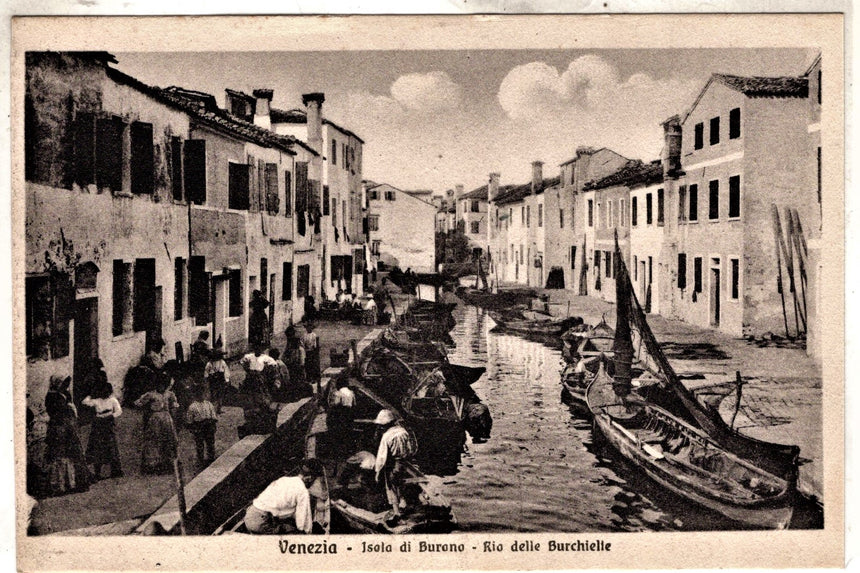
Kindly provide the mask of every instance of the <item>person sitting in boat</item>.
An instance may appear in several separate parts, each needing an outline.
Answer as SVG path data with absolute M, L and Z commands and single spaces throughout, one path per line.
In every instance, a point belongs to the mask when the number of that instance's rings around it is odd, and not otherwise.
M 391 525 L 396 524 L 400 520 L 402 496 L 401 487 L 405 471 L 404 462 L 413 457 L 417 450 L 417 444 L 406 428 L 401 425 L 391 410 L 383 409 L 378 414 L 374 421 L 380 428 L 382 433 L 375 463 L 376 481 L 384 484 L 388 501 L 392 508 L 390 517 L 386 521 Z
M 324 468 L 319 460 L 309 459 L 304 461 L 298 475 L 281 477 L 270 484 L 252 503 L 246 511 L 244 522 L 249 534 L 268 534 L 311 533 L 313 526 L 313 516 L 309 489 L 315 480 L 324 474 Z

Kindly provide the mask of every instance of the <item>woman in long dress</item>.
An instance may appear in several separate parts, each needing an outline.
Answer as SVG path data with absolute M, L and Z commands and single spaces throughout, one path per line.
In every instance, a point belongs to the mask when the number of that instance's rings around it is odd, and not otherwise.
M 138 407 L 146 410 L 145 418 L 141 473 L 162 473 L 172 471 L 173 462 L 177 455 L 177 439 L 173 416 L 178 407 L 177 399 L 170 389 L 170 379 L 165 376 L 161 376 L 158 381 L 156 390 L 150 391 L 141 396 L 134 404 Z
M 66 394 L 60 387 L 70 379 L 64 380 L 57 376 L 51 376 L 50 389 L 45 398 L 45 409 L 50 417 L 45 442 L 45 460 L 48 470 L 48 494 L 53 495 L 62 495 L 67 493 L 85 491 L 89 488 L 91 477 L 84 455 L 78 432 L 75 410 Z
M 82 401 L 82 405 L 94 409 L 94 415 L 87 450 L 87 463 L 94 465 L 94 478 L 97 480 L 101 479 L 101 470 L 103 465 L 109 465 L 112 478 L 122 477 L 123 475 L 115 427 L 115 419 L 122 414 L 122 409 L 118 400 L 113 394 L 112 385 L 105 380 L 99 383 L 96 388 L 92 389 L 91 395 L 86 396 Z

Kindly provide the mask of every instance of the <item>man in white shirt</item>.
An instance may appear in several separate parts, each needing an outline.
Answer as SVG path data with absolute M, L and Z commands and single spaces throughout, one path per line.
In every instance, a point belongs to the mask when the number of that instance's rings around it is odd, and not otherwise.
M 387 498 L 392 507 L 391 516 L 388 521 L 392 524 L 398 523 L 400 516 L 400 507 L 402 498 L 400 488 L 405 472 L 403 462 L 414 456 L 417 450 L 417 445 L 407 430 L 402 426 L 390 410 L 382 409 L 374 421 L 383 431 L 375 461 L 376 480 L 384 483 Z
M 270 484 L 252 503 L 246 512 L 244 523 L 249 533 L 262 534 L 312 533 L 313 519 L 309 488 L 317 478 L 323 475 L 324 471 L 322 464 L 316 459 L 305 460 L 298 475 L 281 477 Z

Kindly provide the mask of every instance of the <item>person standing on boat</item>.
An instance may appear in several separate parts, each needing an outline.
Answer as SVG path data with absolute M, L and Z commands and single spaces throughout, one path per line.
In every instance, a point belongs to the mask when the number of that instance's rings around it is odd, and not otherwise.
M 399 422 L 392 411 L 383 408 L 378 414 L 374 422 L 383 431 L 376 457 L 375 470 L 377 482 L 382 481 L 386 491 L 387 498 L 392 507 L 391 515 L 387 521 L 391 524 L 395 524 L 399 521 L 402 501 L 401 486 L 405 471 L 404 462 L 414 456 L 417 450 L 417 444 L 408 431 Z
M 298 475 L 281 477 L 270 484 L 252 503 L 246 511 L 244 522 L 249 533 L 258 534 L 312 533 L 313 519 L 309 488 L 317 478 L 323 475 L 324 470 L 319 460 L 310 459 L 304 461 Z

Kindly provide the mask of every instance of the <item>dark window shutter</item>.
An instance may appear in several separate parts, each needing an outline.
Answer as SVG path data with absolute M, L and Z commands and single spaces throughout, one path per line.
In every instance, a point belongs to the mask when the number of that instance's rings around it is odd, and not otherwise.
M 687 285 L 687 270 L 686 253 L 678 253 L 678 264 L 677 285 L 679 289 L 685 289 Z
M 131 173 L 131 191 L 135 194 L 152 194 L 154 190 L 154 156 L 153 127 L 150 123 L 134 122 L 130 126 L 131 148 L 131 159 L 130 163 Z
M 295 204 L 295 211 L 298 213 L 303 213 L 307 211 L 308 207 L 308 162 L 296 162 L 296 181 Z
M 238 210 L 249 210 L 249 198 L 250 166 L 244 164 L 230 163 L 229 165 L 228 208 Z
M 328 217 L 331 213 L 330 206 L 330 191 L 328 185 L 323 185 L 323 215 Z
M 278 184 L 278 174 L 277 165 L 272 163 L 267 163 L 265 166 L 266 190 L 267 194 L 267 212 L 272 215 L 277 215 L 280 210 L 280 200 Z
M 175 201 L 182 201 L 184 196 L 183 191 L 182 164 L 182 140 L 178 137 L 172 137 L 170 145 L 171 177 L 172 196 Z
M 77 184 L 82 187 L 95 183 L 95 116 L 89 112 L 82 112 L 77 114 L 74 125 L 74 179 Z
M 689 221 L 697 221 L 698 217 L 697 197 L 698 193 L 698 184 L 694 184 L 689 186 Z
M 285 190 L 284 197 L 285 197 L 284 208 L 284 214 L 288 217 L 292 215 L 292 175 L 290 171 L 284 171 Z
M 735 108 L 730 111 L 729 118 L 729 138 L 734 139 L 739 138 L 741 134 L 741 112 L 740 108 Z
M 114 193 L 122 190 L 123 140 L 124 125 L 120 117 L 98 118 L 97 125 L 96 148 L 96 160 L 97 182 L 100 188 L 110 188 Z
M 709 182 L 709 219 L 719 219 L 719 180 L 713 180 Z
M 184 179 L 186 200 L 195 204 L 201 205 L 206 203 L 206 144 L 205 140 L 187 140 L 184 144 Z

